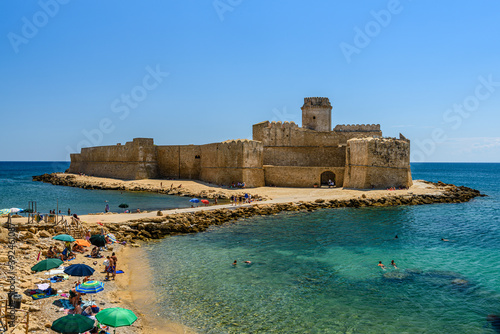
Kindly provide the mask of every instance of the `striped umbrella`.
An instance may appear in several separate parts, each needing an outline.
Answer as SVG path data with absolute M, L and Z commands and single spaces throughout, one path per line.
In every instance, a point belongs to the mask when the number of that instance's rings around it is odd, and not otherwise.
M 112 243 L 117 243 L 117 242 L 116 238 L 113 234 L 110 233 L 106 234 L 106 235 L 110 241 L 114 242 Z
M 103 282 L 95 281 L 88 281 L 78 285 L 75 289 L 76 291 L 81 293 L 92 294 L 97 293 L 104 290 L 104 284 Z
M 23 209 L 17 208 L 11 208 L 9 209 L 1 209 L 0 211 L 0 215 L 14 213 L 18 213 L 24 211 Z

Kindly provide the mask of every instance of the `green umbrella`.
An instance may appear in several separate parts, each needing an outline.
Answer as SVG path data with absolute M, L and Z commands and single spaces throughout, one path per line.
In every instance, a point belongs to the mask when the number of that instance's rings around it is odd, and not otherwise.
M 91 236 L 89 240 L 91 243 L 92 244 L 99 247 L 102 247 L 106 245 L 106 241 L 104 236 L 97 234 L 99 235 L 95 235 Z
M 48 270 L 59 267 L 64 262 L 60 259 L 56 258 L 49 258 L 39 262 L 30 269 L 33 271 L 38 272 Z
M 60 318 L 56 320 L 52 324 L 51 329 L 59 333 L 82 333 L 91 330 L 94 326 L 94 320 L 79 314 L 71 314 Z
M 74 242 L 75 240 L 72 236 L 65 234 L 61 234 L 53 237 L 52 239 L 62 241 Z
M 137 316 L 130 310 L 118 307 L 113 308 L 109 308 L 101 310 L 100 312 L 95 315 L 96 319 L 102 324 L 113 327 L 129 326 L 137 320 Z

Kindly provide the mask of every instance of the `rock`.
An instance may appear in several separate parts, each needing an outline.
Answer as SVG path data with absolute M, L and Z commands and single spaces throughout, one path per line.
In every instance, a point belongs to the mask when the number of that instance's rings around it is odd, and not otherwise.
M 8 262 L 9 260 L 7 255 L 0 255 L 0 262 L 5 263 L 3 262 Z
M 383 274 L 384 279 L 389 280 L 397 281 L 401 281 L 409 279 L 411 276 L 410 274 L 404 271 L 391 271 Z
M 29 307 L 29 312 L 39 312 L 40 310 L 40 308 L 36 306 L 32 305 Z
M 44 238 L 50 238 L 51 236 L 51 235 L 48 231 L 42 230 L 40 231 L 39 232 L 39 237 Z
M 157 216 L 163 216 L 163 215 L 162 211 L 158 210 L 157 212 Z

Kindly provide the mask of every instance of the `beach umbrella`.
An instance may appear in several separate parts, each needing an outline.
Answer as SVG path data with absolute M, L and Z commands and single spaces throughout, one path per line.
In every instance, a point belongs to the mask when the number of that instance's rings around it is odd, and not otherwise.
M 82 239 L 77 239 L 76 238 L 75 243 L 83 247 L 87 247 L 91 246 L 91 243 L 89 241 Z
M 60 259 L 56 258 L 49 258 L 39 262 L 32 267 L 31 270 L 37 272 L 53 269 L 59 267 L 64 262 Z
M 78 292 L 88 294 L 92 294 L 97 293 L 104 290 L 104 284 L 103 282 L 95 281 L 87 281 L 77 286 L 75 289 Z
M 198 203 L 201 201 L 199 199 L 195 198 L 188 200 L 193 203 Z
M 96 314 L 96 318 L 99 323 L 116 328 L 116 327 L 129 326 L 137 320 L 137 316 L 130 310 L 118 307 L 114 308 L 109 308 L 102 310 Z
M 95 270 L 91 267 L 87 265 L 83 264 L 74 264 L 69 266 L 64 269 L 64 273 L 65 273 L 72 276 L 78 276 L 82 277 L 89 276 L 93 274 Z
M 18 213 L 24 211 L 23 209 L 17 208 L 11 208 L 9 209 L 1 209 L 0 211 L 0 215 L 7 214 Z
M 94 326 L 94 320 L 88 317 L 78 314 L 70 314 L 55 320 L 52 324 L 51 329 L 59 333 L 82 333 L 91 330 Z
M 61 234 L 53 237 L 52 239 L 62 241 L 68 242 L 72 242 L 76 240 L 71 236 L 66 234 Z
M 102 247 L 106 245 L 106 241 L 104 236 L 102 235 L 93 235 L 92 237 L 91 235 L 89 242 L 90 240 L 91 244 L 99 247 Z
M 110 233 L 106 234 L 106 235 L 110 241 L 114 242 L 112 243 L 117 243 L 117 242 L 116 238 L 113 234 Z
M 204 199 L 200 201 L 202 202 L 201 203 L 205 204 L 209 204 L 209 201 L 205 199 Z

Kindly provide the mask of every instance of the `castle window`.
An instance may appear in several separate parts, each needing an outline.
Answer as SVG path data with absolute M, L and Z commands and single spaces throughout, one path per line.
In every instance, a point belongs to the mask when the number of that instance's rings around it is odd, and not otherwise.
M 195 155 L 195 159 L 200 159 L 200 155 Z
M 314 117 L 313 115 L 313 119 L 316 119 L 315 115 Z

